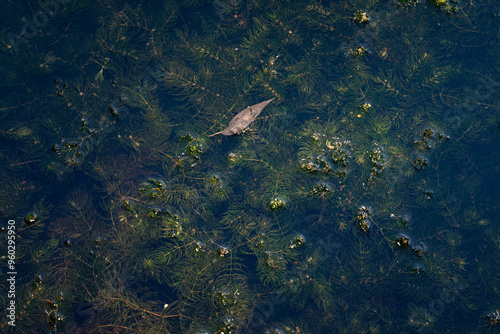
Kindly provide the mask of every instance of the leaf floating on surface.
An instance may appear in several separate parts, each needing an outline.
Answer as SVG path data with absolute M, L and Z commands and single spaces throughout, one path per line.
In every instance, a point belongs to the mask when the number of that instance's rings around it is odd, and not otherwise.
M 237 114 L 230 122 L 227 128 L 222 131 L 209 135 L 209 137 L 214 136 L 220 134 L 227 136 L 238 134 L 248 127 L 269 103 L 276 98 L 272 98 L 272 99 L 261 102 L 252 106 L 249 106 Z

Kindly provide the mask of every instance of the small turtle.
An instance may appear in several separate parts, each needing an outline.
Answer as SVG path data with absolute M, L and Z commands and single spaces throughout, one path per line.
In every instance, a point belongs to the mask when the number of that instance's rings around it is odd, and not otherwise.
M 276 98 L 274 98 L 269 100 L 261 102 L 252 106 L 249 106 L 237 114 L 230 122 L 227 128 L 222 131 L 209 135 L 209 137 L 214 136 L 220 134 L 227 136 L 238 134 L 248 127 L 268 104 Z

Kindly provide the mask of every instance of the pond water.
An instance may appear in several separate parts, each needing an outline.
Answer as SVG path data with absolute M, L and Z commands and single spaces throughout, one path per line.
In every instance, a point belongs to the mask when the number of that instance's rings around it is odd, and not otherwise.
M 481 333 L 498 332 L 500 325 L 500 146 L 500 7 L 496 1 L 412 0 L 334 1 L 300 0 L 58 1 L 6 3 L 1 15 L 0 166 L 1 267 L 0 276 L 1 333 Z M 245 130 L 235 136 L 208 136 L 225 129 L 233 117 L 248 106 L 274 99 Z

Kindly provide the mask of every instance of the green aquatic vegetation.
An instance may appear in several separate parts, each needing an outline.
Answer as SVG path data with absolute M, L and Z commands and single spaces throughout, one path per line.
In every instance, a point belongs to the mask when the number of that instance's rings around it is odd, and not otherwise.
M 358 11 L 355 16 L 354 19 L 357 23 L 364 24 L 366 24 L 370 22 L 370 19 L 366 12 Z
M 483 191 L 497 171 L 498 159 L 489 159 L 498 130 L 496 84 L 476 95 L 477 77 L 493 83 L 498 65 L 493 48 L 484 48 L 480 66 L 470 72 L 455 52 L 471 56 L 474 38 L 487 20 L 470 8 L 452 22 L 443 18 L 439 32 L 427 22 L 430 7 L 408 6 L 414 1 L 321 4 L 293 1 L 285 5 L 258 1 L 188 1 L 131 5 L 109 4 L 104 7 L 71 4 L 56 23 L 64 27 L 58 32 L 48 24 L 39 31 L 40 46 L 33 38 L 16 60 L 4 55 L 2 68 L 24 62 L 23 70 L 7 74 L 0 84 L 14 94 L 0 98 L 6 144 L 0 151 L 5 188 L 0 191 L 0 213 L 19 218 L 19 257 L 28 278 L 20 288 L 19 314 L 28 319 L 23 330 L 44 326 L 50 330 L 63 330 L 66 324 L 77 323 L 82 331 L 127 329 L 136 332 L 158 330 L 172 333 L 270 331 L 290 333 L 315 332 L 394 332 L 427 328 L 444 333 L 447 319 L 464 309 L 474 318 L 479 292 L 463 293 L 443 314 L 430 313 L 426 306 L 448 286 L 447 280 L 466 283 L 471 291 L 484 284 L 492 296 L 497 292 L 491 284 L 497 278 L 488 269 L 498 267 L 498 242 L 494 225 L 498 195 L 484 201 Z M 278 99 L 248 129 L 236 137 L 207 138 L 247 106 L 272 97 Z M 71 13 L 78 13 L 77 5 L 104 23 L 85 36 L 75 35 Z M 277 292 L 284 298 L 272 315 L 255 325 L 260 303 Z M 472 257 L 463 248 L 476 241 L 484 250 L 484 258 Z M 57 183 L 42 186 L 33 171 L 41 169 Z M 85 302 L 91 303 L 88 318 L 76 319 L 75 310 Z M 451 110 L 455 106 L 474 111 L 471 115 Z M 473 239 L 462 239 L 463 232 L 474 231 Z M 294 320 L 282 316 L 281 311 L 294 314 Z M 485 63 L 492 67 L 486 76 Z
M 408 247 L 409 241 L 409 239 L 404 236 L 401 236 L 401 237 L 395 240 L 395 244 L 400 248 L 404 249 Z
M 318 182 L 313 186 L 312 193 L 320 198 L 324 200 L 326 200 L 326 198 L 330 196 L 333 191 L 332 187 L 326 183 L 320 182 Z
M 286 206 L 286 201 L 279 197 L 276 197 L 272 199 L 269 204 L 269 208 L 273 211 L 279 211 L 283 210 Z
M 21 232 L 27 235 L 33 236 L 40 233 L 44 230 L 46 222 L 50 215 L 50 212 L 53 208 L 52 204 L 48 202 L 44 197 L 38 203 L 33 206 L 33 211 L 27 213 L 22 219 L 22 225 L 17 227 L 17 233 Z
M 457 8 L 458 1 L 456 0 L 431 0 L 431 3 L 436 7 L 442 11 L 449 15 L 456 13 L 458 10 L 458 6 Z
M 488 323 L 490 327 L 493 327 L 498 326 L 499 322 L 500 324 L 500 312 L 497 310 L 494 311 L 486 315 L 486 320 Z
M 336 125 L 326 125 L 323 133 L 320 126 L 317 131 L 305 129 L 303 137 L 307 138 L 299 152 L 299 159 L 300 167 L 304 170 L 312 172 L 321 172 L 327 174 L 332 174 L 340 177 L 347 175 L 347 168 L 352 157 L 351 153 L 352 149 L 352 145 L 350 141 L 341 138 L 335 135 Z
M 208 195 L 218 202 L 226 201 L 229 197 L 231 189 L 228 186 L 228 182 L 225 175 L 216 173 L 213 173 L 204 179 L 205 185 L 205 190 Z
M 314 67 L 312 63 L 304 61 L 293 65 L 287 69 L 286 78 L 283 82 L 286 86 L 292 84 L 297 87 L 300 92 L 306 95 L 311 95 L 316 89 L 319 82 L 323 81 L 321 74 L 318 69 Z
M 369 183 L 375 182 L 380 179 L 380 178 L 386 167 L 386 162 L 383 154 L 382 153 L 382 149 L 377 147 L 370 152 L 370 158 L 372 166 L 368 180 Z
M 59 245 L 59 241 L 55 239 L 50 239 L 50 240 L 40 245 L 33 245 L 30 251 L 31 258 L 30 261 L 39 262 L 47 262 L 54 256 L 54 252 L 55 252 Z
M 362 232 L 367 234 L 370 230 L 370 228 L 371 210 L 363 206 L 361 206 L 358 210 L 356 217 L 357 225 Z

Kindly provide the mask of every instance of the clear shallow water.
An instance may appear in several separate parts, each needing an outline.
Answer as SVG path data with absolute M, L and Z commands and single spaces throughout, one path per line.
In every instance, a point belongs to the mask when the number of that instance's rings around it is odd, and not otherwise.
M 481 333 L 498 331 L 499 177 L 499 110 L 498 5 L 493 3 L 389 2 L 289 2 L 199 1 L 129 4 L 115 2 L 91 4 L 69 1 L 10 5 L 2 15 L 1 172 L 0 206 L 3 226 L 1 300 L 3 316 L 2 331 L 85 333 L 169 332 L 174 333 Z M 276 97 L 243 135 L 207 137 L 224 129 L 234 115 L 248 106 Z

